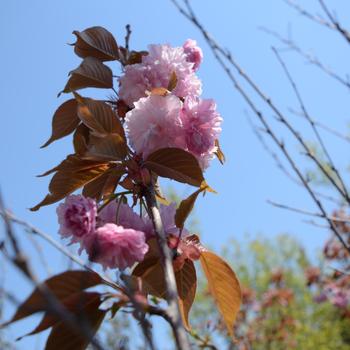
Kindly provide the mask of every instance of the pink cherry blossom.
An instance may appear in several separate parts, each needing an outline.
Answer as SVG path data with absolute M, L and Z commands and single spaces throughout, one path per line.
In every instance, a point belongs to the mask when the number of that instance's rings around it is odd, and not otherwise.
M 142 154 L 144 158 L 150 153 L 161 148 L 172 147 L 185 148 L 185 143 L 184 132 L 182 126 L 182 121 L 180 116 L 180 112 L 182 107 L 182 103 L 179 98 L 173 95 L 162 96 L 152 95 L 148 97 L 142 98 L 135 103 L 135 108 L 130 111 L 126 114 L 125 121 L 126 131 L 131 145 L 138 154 Z
M 221 131 L 221 127 L 222 119 L 220 115 L 216 110 L 216 104 L 214 100 L 206 99 L 202 100 L 197 97 L 187 97 L 185 100 L 181 116 L 185 133 L 186 143 L 187 150 L 195 155 L 198 159 L 202 168 L 206 168 L 208 165 L 216 150 L 215 141 L 218 138 Z
M 71 195 L 66 197 L 65 202 L 60 204 L 56 209 L 60 226 L 59 233 L 65 238 L 71 237 L 71 243 L 79 242 L 87 235 L 88 235 L 95 230 L 97 210 L 96 203 L 93 199 L 85 197 L 81 195 Z
M 118 220 L 116 221 L 117 217 L 117 213 L 118 203 L 115 201 L 111 201 L 106 207 L 102 209 L 98 216 L 98 220 L 100 225 L 101 226 L 107 223 L 114 223 L 122 226 L 125 228 L 130 228 L 135 230 L 144 232 L 146 239 L 146 241 L 150 238 L 154 236 L 153 226 L 151 221 L 149 217 L 145 215 L 141 216 L 133 211 L 133 209 L 128 205 L 121 202 L 118 215 Z
M 83 242 L 85 248 L 89 256 L 90 260 L 101 264 L 104 269 L 109 268 L 118 268 L 122 270 L 133 265 L 134 263 L 142 261 L 149 248 L 145 241 L 145 234 L 141 231 L 126 228 L 110 223 L 108 223 L 97 229 L 94 234 L 88 235 Z
M 193 63 L 193 70 L 196 71 L 199 67 L 201 63 L 203 58 L 203 54 L 201 48 L 198 46 L 196 41 L 191 39 L 189 39 L 184 43 L 183 48 L 186 56 L 186 60 L 189 62 Z
M 188 57 L 185 53 L 183 47 L 172 47 L 168 45 L 149 45 L 149 54 L 142 57 L 142 62 L 138 64 L 130 65 L 126 67 L 124 73 L 119 80 L 120 85 L 119 94 L 120 98 L 126 102 L 130 107 L 142 97 L 146 97 L 146 91 L 150 91 L 154 88 L 160 87 L 167 88 L 170 80 L 173 73 L 175 73 L 177 78 L 177 83 L 173 93 L 179 97 L 184 97 L 188 95 L 201 95 L 201 82 L 195 74 L 193 70 L 193 63 L 188 61 Z

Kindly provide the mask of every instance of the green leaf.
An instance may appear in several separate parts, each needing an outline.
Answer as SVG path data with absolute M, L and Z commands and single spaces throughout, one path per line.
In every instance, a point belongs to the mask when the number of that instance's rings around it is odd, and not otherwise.
M 94 57 L 102 61 L 107 61 L 118 60 L 119 56 L 119 52 L 117 43 L 113 35 L 103 27 L 96 26 L 94 27 L 88 28 L 81 32 L 77 31 L 72 32 L 77 36 L 77 40 L 74 46 L 74 50 L 77 55 L 82 58 L 89 57 Z
M 62 104 L 55 112 L 52 121 L 52 133 L 49 139 L 46 143 L 41 146 L 42 149 L 47 146 L 54 141 L 64 137 L 72 133 L 78 126 L 80 122 L 77 113 L 77 101 L 74 99 L 70 99 Z
M 241 290 L 239 282 L 235 274 L 231 268 L 223 259 L 211 252 L 207 251 L 203 251 L 200 257 L 200 261 L 208 282 L 210 291 L 215 300 L 230 335 L 233 337 L 233 328 L 241 303 Z
M 70 77 L 65 87 L 62 92 L 69 93 L 80 89 L 87 88 L 103 88 L 108 89 L 113 87 L 113 74 L 110 68 L 105 65 L 97 59 L 92 57 L 86 57 L 80 65 L 79 67 L 69 73 Z
M 202 171 L 196 158 L 190 153 L 181 149 L 175 148 L 163 148 L 152 153 L 148 156 L 144 164 L 145 167 L 154 172 L 159 176 L 169 178 L 184 183 L 199 187 L 203 184 L 204 180 Z

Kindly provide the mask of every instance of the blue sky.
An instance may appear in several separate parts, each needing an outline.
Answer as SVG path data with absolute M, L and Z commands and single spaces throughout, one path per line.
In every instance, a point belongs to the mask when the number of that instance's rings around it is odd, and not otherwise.
M 131 41 L 132 49 L 145 49 L 149 43 L 167 43 L 180 46 L 188 38 L 196 39 L 203 49 L 205 57 L 199 74 L 203 82 L 204 97 L 215 99 L 224 120 L 221 144 L 228 161 L 223 167 L 215 160 L 206 174 L 207 182 L 219 192 L 200 199 L 196 211 L 200 224 L 202 240 L 217 250 L 231 237 L 241 240 L 246 234 L 272 237 L 282 232 L 291 232 L 313 254 L 317 252 L 328 235 L 327 231 L 302 223 L 304 218 L 296 214 L 271 207 L 265 200 L 270 199 L 314 211 L 315 207 L 303 189 L 294 184 L 280 171 L 252 133 L 246 117 L 247 107 L 221 70 L 198 31 L 176 11 L 169 1 L 152 0 L 144 1 L 81 0 L 39 1 L 12 0 L 0 2 L 0 34 L 2 49 L 0 70 L 1 122 L 2 134 L 0 152 L 2 161 L 0 185 L 8 207 L 18 216 L 34 224 L 58 239 L 55 205 L 43 208 L 34 214 L 27 209 L 38 202 L 46 194 L 49 178 L 40 179 L 35 176 L 57 164 L 72 150 L 70 138 L 56 142 L 44 150 L 38 148 L 50 135 L 52 113 L 68 96 L 55 97 L 65 84 L 68 72 L 78 66 L 80 60 L 66 43 L 74 42 L 73 30 L 81 30 L 94 25 L 105 26 L 123 43 L 125 24 L 131 24 L 133 32 Z M 306 51 L 315 53 L 324 62 L 345 76 L 348 71 L 349 47 L 338 35 L 298 15 L 281 0 L 259 1 L 204 1 L 194 0 L 193 5 L 202 21 L 221 44 L 229 48 L 244 68 L 284 111 L 297 106 L 296 100 L 271 49 L 271 45 L 281 46 L 270 36 L 258 29 L 261 25 L 291 37 Z M 311 114 L 320 121 L 345 133 L 349 120 L 348 91 L 293 53 L 284 52 L 284 57 L 298 85 Z M 328 134 L 323 134 L 330 150 L 342 170 L 346 170 L 349 145 Z M 19 299 L 24 299 L 31 287 L 10 269 L 6 271 L 7 282 Z M 62 269 L 64 258 L 44 244 L 44 255 L 49 258 L 52 272 Z M 286 133 L 277 129 L 304 169 L 308 164 L 300 154 L 299 149 Z M 332 6 L 338 9 L 339 19 L 347 21 L 350 4 L 340 1 L 332 1 Z M 312 136 L 308 126 L 297 117 L 291 115 L 291 120 L 308 139 Z M 31 327 L 30 322 L 23 322 L 11 328 L 11 336 L 22 334 Z M 29 240 L 25 240 L 24 248 L 34 263 L 38 264 L 38 255 Z M 35 348 L 36 340 L 27 338 L 18 344 L 19 349 Z M 186 196 L 193 189 L 183 186 L 176 186 L 180 195 Z M 316 1 L 308 1 L 308 9 L 321 13 Z M 45 270 L 38 269 L 39 276 L 44 276 Z M 272 119 L 273 115 L 269 110 L 265 116 Z M 265 112 L 263 105 L 255 99 Z

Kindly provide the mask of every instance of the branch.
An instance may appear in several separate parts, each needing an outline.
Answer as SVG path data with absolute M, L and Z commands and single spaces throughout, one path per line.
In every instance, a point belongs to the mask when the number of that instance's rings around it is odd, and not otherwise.
M 83 261 L 50 237 L 49 235 L 25 221 L 18 218 L 8 211 L 0 209 L 0 214 L 5 220 L 5 218 L 9 221 L 17 224 L 24 227 L 27 232 L 40 236 L 42 238 L 71 260 L 83 268 L 91 272 L 95 273 L 99 275 L 106 285 L 108 285 L 117 290 L 122 290 L 122 288 L 105 276 L 103 276 L 86 264 Z
M 10 255 L 10 252 L 5 251 L 5 247 L 1 247 L 4 255 L 14 266 L 18 268 L 40 293 L 42 295 L 46 302 L 47 311 L 55 316 L 64 323 L 80 334 L 82 334 L 93 346 L 95 348 L 99 350 L 105 350 L 94 337 L 94 333 L 90 326 L 82 319 L 77 320 L 75 316 L 64 306 L 50 290 L 45 283 L 40 283 L 32 270 L 29 262 L 23 253 L 13 231 L 11 218 L 7 214 L 2 197 L 0 192 L 0 213 L 4 220 L 7 236 L 11 244 L 13 252 L 13 256 Z
M 210 48 L 215 58 L 223 69 L 228 77 L 231 81 L 236 89 L 246 102 L 260 121 L 266 132 L 281 151 L 295 173 L 322 214 L 326 219 L 329 227 L 347 251 L 350 252 L 350 248 L 344 240 L 333 221 L 327 218 L 327 213 L 323 205 L 305 178 L 282 141 L 281 142 L 272 129 L 269 123 L 261 111 L 257 107 L 231 71 L 230 66 L 234 68 L 237 72 L 245 81 L 278 117 L 278 120 L 285 126 L 304 148 L 306 152 L 316 165 L 325 171 L 319 161 L 313 156 L 306 143 L 297 131 L 291 125 L 272 101 L 259 87 L 241 67 L 234 59 L 230 51 L 222 48 L 209 34 L 197 18 L 188 0 L 183 0 L 184 7 L 181 6 L 177 0 L 170 0 L 176 7 L 182 15 L 195 25 L 199 29 Z M 339 186 L 335 188 L 339 191 Z
M 144 193 L 147 205 L 156 235 L 161 258 L 164 270 L 164 274 L 167 290 L 166 297 L 168 304 L 168 313 L 171 323 L 176 341 L 179 350 L 189 350 L 190 348 L 188 341 L 186 332 L 183 325 L 178 302 L 178 297 L 177 286 L 173 266 L 173 259 L 171 251 L 168 245 L 159 210 L 157 205 L 156 198 L 153 186 L 152 185 L 146 189 Z

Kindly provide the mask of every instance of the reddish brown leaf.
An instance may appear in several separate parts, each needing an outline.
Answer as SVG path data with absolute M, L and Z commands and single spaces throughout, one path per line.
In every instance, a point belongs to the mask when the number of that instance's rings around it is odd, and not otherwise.
M 145 161 L 144 166 L 150 170 L 154 171 L 157 175 L 175 180 L 195 186 L 200 187 L 204 180 L 203 174 L 196 158 L 188 152 L 177 148 L 164 148 L 151 153 Z
M 101 160 L 110 161 L 124 160 L 127 154 L 128 150 L 125 140 L 119 134 L 114 133 L 99 137 L 95 137 L 91 136 L 90 141 L 87 152 L 85 153 L 84 158 L 89 159 L 97 159 Z
M 81 89 L 90 87 L 99 88 L 104 88 L 108 89 L 113 87 L 113 74 L 110 68 L 105 65 L 99 60 L 95 58 L 91 57 L 86 57 L 80 65 L 79 67 L 69 73 L 70 77 L 63 91 L 61 91 L 66 93 L 75 91 Z
M 203 187 L 196 191 L 187 198 L 184 200 L 182 200 L 179 206 L 176 211 L 175 218 L 175 223 L 178 228 L 183 229 L 184 225 L 185 222 L 192 210 L 194 206 L 196 200 L 198 196 L 201 192 L 205 190 L 205 188 Z
M 119 134 L 124 140 L 125 138 L 124 130 L 117 116 L 110 106 L 104 102 L 82 97 L 75 93 L 75 96 L 78 102 L 78 115 L 84 124 L 97 134 L 101 135 L 112 134 L 110 133 Z
M 105 316 L 106 312 L 105 310 L 99 310 L 97 305 L 92 303 L 85 308 L 83 313 L 79 319 L 78 325 L 79 325 L 83 328 L 80 330 L 73 329 L 63 322 L 56 324 L 53 328 L 47 340 L 45 350 L 85 350 L 90 342 L 92 337 L 98 330 Z M 90 334 L 86 334 L 85 329 L 88 329 Z
M 86 197 L 94 198 L 96 201 L 100 201 L 102 198 L 110 196 L 114 192 L 117 185 L 121 177 L 126 170 L 122 167 L 117 166 L 109 169 L 105 173 L 89 183 L 84 187 L 82 194 Z
M 31 209 L 32 211 L 36 211 L 40 209 L 40 207 L 54 203 L 64 198 L 79 188 L 83 186 L 96 178 L 104 173 L 109 168 L 108 164 L 100 164 L 90 168 L 79 171 L 62 170 L 58 170 L 51 180 L 49 185 L 49 189 L 50 193 L 38 204 Z
M 71 271 L 67 271 L 61 274 L 53 276 L 44 282 L 47 287 L 56 298 L 60 301 L 62 301 L 68 297 L 87 288 L 103 283 L 103 281 L 98 274 L 87 271 L 82 271 L 75 270 Z M 40 311 L 45 311 L 47 308 L 47 302 L 45 298 L 38 289 L 35 289 L 29 297 L 21 304 L 12 318 L 7 324 L 14 322 Z
M 66 159 L 61 162 L 60 164 L 40 175 L 37 176 L 40 177 L 46 176 L 60 170 L 60 171 L 73 172 L 81 171 L 96 167 L 100 165 L 105 163 L 104 161 L 96 160 L 85 159 L 80 157 L 80 156 L 73 154 L 72 155 L 68 155 Z
M 43 148 L 47 146 L 54 141 L 64 137 L 72 133 L 77 127 L 80 122 L 77 113 L 77 103 L 75 99 L 70 99 L 62 104 L 55 112 L 52 121 L 52 133 L 50 138 L 45 144 L 40 147 Z
M 193 261 L 187 259 L 184 264 L 182 269 L 176 272 L 175 274 L 177 286 L 179 297 L 179 305 L 184 325 L 188 331 L 191 329 L 188 318 L 190 310 L 194 301 L 196 293 L 197 281 L 196 272 Z
M 132 51 L 129 53 L 129 57 L 126 63 L 128 65 L 140 63 L 142 62 L 142 57 L 148 55 L 148 52 L 146 51 L 142 51 L 138 52 L 136 51 Z
M 154 259 L 148 259 L 137 265 L 133 272 L 133 276 L 141 277 L 143 286 L 143 291 L 147 294 L 151 294 L 160 298 L 165 298 L 166 292 L 166 285 L 164 277 L 164 270 L 159 258 Z
M 70 312 L 78 317 L 84 316 L 85 310 L 88 307 L 93 304 L 98 308 L 101 303 L 101 294 L 96 292 L 77 292 L 74 294 L 69 296 L 61 301 L 63 307 Z M 60 322 L 60 319 L 55 315 L 47 311 L 41 321 L 35 329 L 29 333 L 17 339 L 19 340 L 27 336 L 36 334 L 45 330 L 51 327 Z
M 216 157 L 217 157 L 221 164 L 225 164 L 224 163 L 226 160 L 225 156 L 220 147 L 219 140 L 215 140 L 215 145 L 217 148 L 216 152 L 215 153 Z
M 205 251 L 201 253 L 200 261 L 209 284 L 209 288 L 214 298 L 228 330 L 229 334 L 233 337 L 233 326 L 239 310 L 241 302 L 241 290 L 239 282 L 235 274 L 228 264 L 218 256 L 211 252 Z
M 115 39 L 111 33 L 104 28 L 96 26 L 97 27 L 88 28 L 81 32 L 77 31 L 72 32 L 77 36 L 77 41 L 74 45 L 74 50 L 77 55 L 82 58 L 89 57 L 94 57 L 102 61 L 107 61 L 118 60 L 119 56 L 119 52 L 117 43 Z
M 73 142 L 75 153 L 79 155 L 83 155 L 87 150 L 90 136 L 90 129 L 84 124 L 80 124 L 77 128 L 73 136 Z

